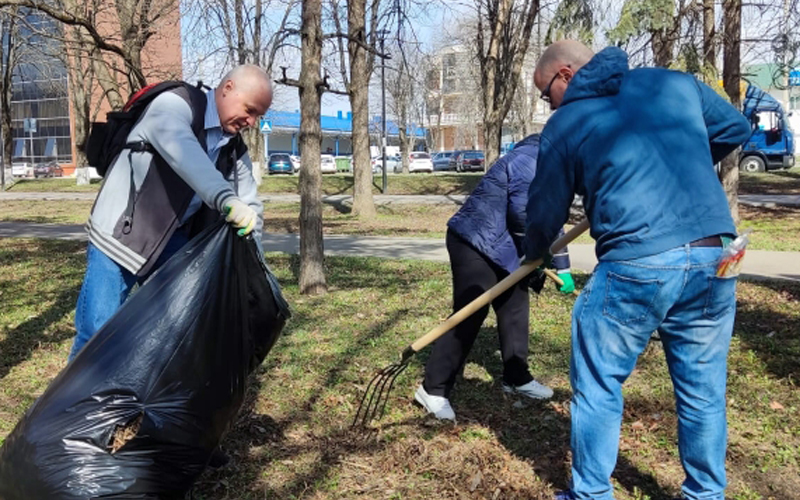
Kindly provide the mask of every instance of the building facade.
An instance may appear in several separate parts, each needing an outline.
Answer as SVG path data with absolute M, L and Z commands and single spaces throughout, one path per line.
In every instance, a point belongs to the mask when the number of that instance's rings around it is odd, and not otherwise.
M 32 176 L 32 165 L 56 160 L 62 167 L 65 175 L 73 175 L 76 152 L 74 108 L 70 95 L 70 72 L 67 64 L 72 63 L 61 40 L 62 26 L 45 15 L 31 11 L 26 20 L 28 27 L 18 35 L 24 42 L 21 47 L 26 53 L 13 68 L 11 100 L 12 132 L 9 138 L 13 143 L 12 162 L 14 175 Z M 181 77 L 182 69 L 179 11 L 177 5 L 173 10 L 166 9 L 156 28 L 158 32 L 149 39 L 142 54 L 142 67 L 148 82 Z M 110 107 L 98 85 L 95 81 L 90 90 L 92 121 L 103 121 Z M 98 30 L 115 43 L 120 43 L 119 24 L 110 13 L 107 20 L 98 23 Z M 6 47 L 13 42 L 6 35 L 2 40 Z M 51 32 L 56 36 L 43 36 Z
M 462 45 L 454 45 L 441 50 L 435 55 L 431 68 L 426 77 L 426 108 L 425 127 L 429 132 L 434 149 L 439 151 L 463 149 L 484 149 L 483 124 L 483 110 L 481 96 L 479 66 L 473 59 L 467 48 Z M 533 58 L 529 58 L 524 64 L 514 103 L 504 123 L 502 143 L 504 148 L 508 148 L 529 134 L 541 130 L 550 115 L 549 107 L 538 99 L 538 92 L 533 85 L 533 72 L 535 65 Z

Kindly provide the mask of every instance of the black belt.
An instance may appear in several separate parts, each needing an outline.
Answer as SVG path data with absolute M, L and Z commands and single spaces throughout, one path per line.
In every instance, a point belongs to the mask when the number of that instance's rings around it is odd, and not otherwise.
M 721 237 L 718 235 L 713 235 L 715 236 L 710 236 L 693 241 L 689 243 L 689 246 L 694 247 L 721 247 L 723 246 Z

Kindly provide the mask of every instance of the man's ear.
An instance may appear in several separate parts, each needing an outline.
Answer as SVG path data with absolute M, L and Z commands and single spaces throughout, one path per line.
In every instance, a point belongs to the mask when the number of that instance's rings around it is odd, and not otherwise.
M 564 79 L 566 83 L 570 82 L 574 75 L 574 73 L 572 69 L 568 67 L 565 67 L 560 70 Z
M 235 87 L 235 84 L 233 80 L 228 80 L 224 83 L 223 88 L 223 96 L 224 96 L 233 91 Z

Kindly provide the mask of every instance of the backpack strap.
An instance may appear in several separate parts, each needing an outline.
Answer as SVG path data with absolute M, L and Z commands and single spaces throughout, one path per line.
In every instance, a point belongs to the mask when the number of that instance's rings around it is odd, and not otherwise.
M 199 81 L 197 86 L 181 81 L 166 81 L 145 87 L 134 94 L 125 106 L 124 111 L 130 111 L 135 106 L 145 106 L 136 122 L 141 120 L 147 110 L 146 107 L 161 93 L 172 91 L 186 101 L 192 112 L 192 119 L 191 128 L 205 152 L 206 148 L 205 115 L 207 104 L 207 97 Z M 132 154 L 136 152 L 147 152 L 152 154 L 156 162 L 164 162 L 164 160 L 151 144 L 145 141 L 126 142 L 123 149 L 128 151 L 128 162 L 130 166 L 130 191 L 128 199 L 128 204 L 122 216 L 123 225 L 122 232 L 126 234 L 130 232 L 134 213 L 136 193 L 132 163 Z M 139 99 L 147 94 L 145 99 Z

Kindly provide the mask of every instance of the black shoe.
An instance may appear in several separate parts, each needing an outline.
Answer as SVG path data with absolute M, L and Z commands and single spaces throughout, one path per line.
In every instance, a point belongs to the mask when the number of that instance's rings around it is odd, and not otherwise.
M 212 453 L 208 463 L 208 467 L 212 469 L 219 469 L 225 467 L 230 461 L 230 456 L 223 452 L 220 448 L 216 448 Z

